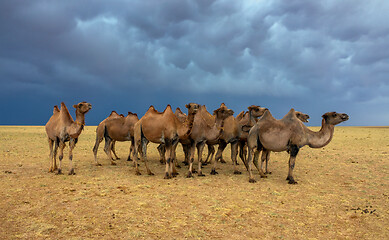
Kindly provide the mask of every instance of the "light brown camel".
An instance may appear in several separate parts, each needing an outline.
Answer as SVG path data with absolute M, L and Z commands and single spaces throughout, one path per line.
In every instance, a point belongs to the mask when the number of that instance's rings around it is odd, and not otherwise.
M 169 104 L 163 112 L 157 112 L 153 106 L 151 106 L 142 118 L 134 125 L 135 153 L 139 152 L 141 158 L 145 163 L 148 175 L 153 175 L 147 165 L 147 146 L 148 142 L 164 144 L 166 150 L 165 157 L 166 160 L 165 179 L 173 178 L 173 160 L 175 157 L 175 150 L 180 138 L 189 138 L 193 124 L 193 120 L 198 108 L 198 104 L 191 103 L 185 106 L 188 108 L 188 117 L 185 122 L 182 123 L 173 112 Z M 136 175 L 140 175 L 137 162 L 137 158 L 134 156 L 136 171 Z
M 214 166 L 218 160 L 222 162 L 222 154 L 227 145 L 231 143 L 231 159 L 234 165 L 234 174 L 242 174 L 236 167 L 237 163 L 238 145 L 239 141 L 246 141 L 247 135 L 242 129 L 243 126 L 253 125 L 256 123 L 255 119 L 263 115 L 263 113 L 268 109 L 258 106 L 253 105 L 248 107 L 249 111 L 246 118 L 240 117 L 241 113 L 235 118 L 234 116 L 230 116 L 225 119 L 223 127 L 224 130 L 220 137 L 218 142 L 219 146 L 215 157 Z M 211 154 L 210 159 L 212 159 L 213 145 L 208 144 L 209 151 L 206 162 Z M 246 163 L 242 157 L 242 160 L 246 166 Z M 224 105 L 222 103 L 221 107 Z
M 129 112 L 128 111 L 128 115 L 125 117 L 114 118 L 108 119 L 105 123 L 103 134 L 105 141 L 105 145 L 104 150 L 110 160 L 112 165 L 116 165 L 112 157 L 111 152 L 112 148 L 112 144 L 117 141 L 131 141 L 130 149 L 129 153 L 128 160 L 131 160 L 130 156 L 134 149 L 134 127 L 135 123 L 139 120 L 137 114 Z M 100 165 L 97 160 L 97 149 L 95 144 L 94 152 L 95 160 L 97 165 Z M 97 136 L 96 139 L 97 141 Z
M 72 162 L 73 156 L 73 150 L 84 127 L 85 123 L 85 115 L 92 107 L 90 103 L 82 102 L 78 104 L 73 106 L 76 110 L 76 121 L 74 121 L 69 112 L 65 104 L 62 101 L 60 111 L 57 106 L 54 107 L 53 114 L 47 123 L 45 127 L 48 138 L 50 153 L 50 158 L 51 164 L 49 172 L 53 172 L 57 169 L 56 158 L 58 146 L 60 151 L 59 156 L 59 165 L 57 174 L 62 174 L 62 168 L 63 150 L 65 146 L 65 142 L 69 141 L 69 152 L 70 168 L 69 175 L 74 175 L 75 173 Z M 54 151 L 53 148 L 53 143 L 54 144 Z
M 95 158 L 96 165 L 100 166 L 102 165 L 97 162 L 97 153 L 99 145 L 103 140 L 104 139 L 105 123 L 107 120 L 115 118 L 119 118 L 124 117 L 121 113 L 120 116 L 116 111 L 112 111 L 110 115 L 105 119 L 101 122 L 99 124 L 96 129 L 96 139 L 93 151 Z M 119 158 L 116 153 L 115 148 L 115 141 L 112 141 L 112 146 L 111 150 L 114 155 L 116 159 L 120 159 Z
M 263 149 L 261 157 L 261 165 L 260 167 L 265 174 L 270 174 L 272 173 L 268 170 L 268 166 L 270 159 L 270 152 L 272 152 L 265 149 Z M 301 122 L 306 123 L 310 121 L 308 119 L 310 118 L 308 114 L 305 114 L 299 111 L 295 111 L 296 116 Z M 266 162 L 265 167 L 265 171 L 263 171 L 264 168 L 263 167 L 265 160 Z M 257 163 L 258 159 L 254 159 L 253 162 Z M 258 154 L 255 154 L 254 157 L 258 157 Z M 256 167 L 259 165 L 255 165 Z M 257 169 L 258 171 L 260 170 L 258 169 Z
M 295 110 L 291 109 L 282 119 L 278 120 L 271 115 L 270 111 L 266 111 L 264 115 L 260 118 L 255 126 L 249 131 L 248 144 L 249 153 L 248 162 L 249 182 L 256 182 L 252 174 L 251 167 L 253 160 L 254 154 L 258 154 L 260 149 L 264 149 L 275 152 L 287 151 L 290 155 L 289 162 L 289 170 L 287 179 L 289 184 L 297 184 L 293 177 L 293 170 L 295 166 L 295 160 L 300 148 L 306 145 L 312 148 L 320 148 L 326 146 L 332 139 L 334 131 L 334 126 L 349 119 L 348 115 L 343 113 L 329 112 L 324 114 L 323 116 L 321 129 L 317 132 L 315 132 L 307 128 L 296 116 Z M 259 172 L 261 176 L 265 176 L 261 168 Z
M 203 149 L 207 141 L 210 144 L 214 144 L 218 143 L 220 137 L 223 131 L 224 120 L 235 113 L 230 109 L 228 109 L 223 103 L 222 106 L 214 111 L 214 115 L 211 115 L 207 110 L 205 106 L 201 106 L 199 112 L 195 115 L 194 119 L 193 126 L 190 136 L 191 141 L 190 150 L 190 154 L 189 169 L 187 177 L 192 177 L 194 156 L 195 149 L 197 146 L 198 156 L 198 176 L 205 176 L 202 172 L 201 166 L 202 162 L 201 158 Z M 215 165 L 212 169 L 211 174 L 216 174 Z

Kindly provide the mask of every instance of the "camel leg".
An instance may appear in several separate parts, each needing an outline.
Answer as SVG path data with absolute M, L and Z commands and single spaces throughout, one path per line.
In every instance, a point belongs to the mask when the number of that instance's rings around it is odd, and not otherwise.
M 143 138 L 142 141 L 142 146 L 143 158 L 142 160 L 144 161 L 145 165 L 148 175 L 154 175 L 154 173 L 152 173 L 148 166 L 147 161 L 147 150 L 148 140 L 145 138 Z
M 237 163 L 238 147 L 238 143 L 237 141 L 232 143 L 231 144 L 231 157 L 234 167 L 234 174 L 243 174 L 238 170 L 237 169 Z
M 208 154 L 206 159 L 204 163 L 203 164 L 203 165 L 207 165 L 208 163 L 212 162 L 213 157 L 215 153 L 215 149 L 213 145 L 208 144 Z
M 69 154 L 70 168 L 69 175 L 75 175 L 75 173 L 73 165 L 73 150 L 76 144 L 76 140 L 72 138 L 70 138 L 69 145 Z
M 198 176 L 205 176 L 202 172 L 202 156 L 203 150 L 205 146 L 205 142 L 202 142 L 197 145 L 198 157 Z
M 111 150 L 114 155 L 116 160 L 117 160 L 121 159 L 117 156 L 115 148 L 116 144 L 116 141 L 114 140 L 112 140 L 111 146 Z
M 100 144 L 103 139 L 104 138 L 98 138 L 100 137 L 96 136 L 96 140 L 95 144 L 93 148 L 94 157 L 96 166 L 101 166 L 100 162 L 99 164 L 97 158 L 98 149 Z
M 247 146 L 245 142 L 246 141 L 239 141 L 239 156 L 243 163 L 245 164 L 247 170 L 247 157 L 246 159 L 247 153 Z
M 294 171 L 296 157 L 299 151 L 299 150 L 298 146 L 294 145 L 291 145 L 290 148 L 289 169 L 288 175 L 286 179 L 287 181 L 288 179 L 288 183 L 291 184 L 297 184 L 297 181 L 294 180 L 293 175 L 293 169 Z
M 265 174 L 270 174 L 273 173 L 268 170 L 268 164 L 270 160 L 270 151 L 267 151 L 266 156 L 266 164 L 265 168 L 266 166 L 265 170 Z
M 183 162 L 185 164 L 183 165 L 188 165 L 190 160 L 189 161 L 190 157 L 190 144 L 182 144 L 182 146 L 185 158 Z
M 255 149 L 255 148 L 251 149 L 248 149 L 248 161 L 247 161 L 249 176 L 249 182 L 251 183 L 255 183 L 256 181 L 253 176 L 252 171 L 252 167 L 253 157 Z
M 130 144 L 129 153 L 127 160 L 128 161 L 132 161 L 131 156 L 133 154 L 134 148 L 134 140 L 132 139 Z
M 135 173 L 135 175 L 141 175 L 140 170 L 139 172 L 138 162 L 137 153 L 139 153 L 140 159 L 142 159 L 144 158 L 141 145 L 141 140 L 135 141 L 134 139 L 134 147 L 135 147 L 133 155 L 134 164 L 135 170 L 136 168 Z
M 224 141 L 220 141 L 219 144 L 218 150 L 215 156 L 215 158 L 213 162 L 213 166 L 210 174 L 213 175 L 215 175 L 219 173 L 216 171 L 217 163 L 222 157 L 222 154 L 227 145 L 228 144 Z
M 62 166 L 63 152 L 65 145 L 65 143 L 61 141 L 60 140 L 59 147 L 59 166 L 57 174 L 60 175 L 58 174 L 62 174 Z
M 50 153 L 49 155 L 50 163 L 50 167 L 49 172 L 53 172 L 54 170 L 53 152 L 53 149 L 54 141 L 49 138 L 48 139 Z
M 165 145 L 165 155 L 164 159 L 166 160 L 165 163 L 165 175 L 164 179 L 171 179 L 172 177 L 172 172 L 170 170 L 171 164 L 172 166 L 171 161 L 172 161 L 171 156 L 171 146 Z
M 59 141 L 55 140 L 57 141 L 54 141 L 54 145 L 53 156 L 53 172 L 58 169 L 57 166 L 57 161 L 56 163 L 58 149 L 59 145 Z
M 187 178 L 193 177 L 192 173 L 193 171 L 193 167 L 194 157 L 196 145 L 194 142 L 192 142 L 190 148 L 189 166 L 189 170 L 187 176 Z
M 265 178 L 267 177 L 262 170 L 262 164 L 260 168 L 258 163 L 259 155 L 260 151 L 257 150 L 256 152 L 255 150 L 253 162 L 258 171 L 260 176 L 262 177 L 260 178 Z M 266 152 L 265 154 L 264 151 L 262 153 L 261 160 L 266 156 Z
M 179 174 L 176 169 L 177 166 L 177 168 L 181 168 L 181 167 L 178 163 L 176 156 L 176 150 L 178 143 L 177 141 L 177 144 L 174 146 L 172 154 L 173 156 L 172 155 L 172 160 L 174 164 L 172 164 L 173 166 L 172 172 L 172 176 L 174 177 L 178 175 L 179 175 Z
M 165 164 L 166 162 L 166 158 L 165 156 L 167 151 L 166 150 L 166 146 L 164 144 L 160 144 L 157 148 L 157 149 L 159 153 L 160 158 L 160 162 L 161 164 Z
M 113 159 L 111 152 L 112 144 L 113 142 L 111 138 L 107 137 L 105 139 L 105 144 L 104 151 L 107 155 L 109 160 L 111 161 L 111 165 L 116 165 L 116 164 Z

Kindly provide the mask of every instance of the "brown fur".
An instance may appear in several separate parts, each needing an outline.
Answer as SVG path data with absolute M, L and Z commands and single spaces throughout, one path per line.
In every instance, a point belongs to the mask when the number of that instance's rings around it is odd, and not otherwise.
M 85 102 L 81 102 L 78 104 L 73 106 L 76 110 L 76 121 L 74 121 L 69 112 L 65 104 L 62 101 L 60 111 L 57 106 L 54 107 L 53 114 L 47 123 L 45 127 L 48 138 L 50 153 L 50 158 L 51 164 L 49 172 L 53 172 L 57 169 L 56 160 L 58 146 L 60 151 L 59 157 L 59 161 L 58 174 L 62 173 L 61 165 L 63 157 L 63 150 L 65 146 L 65 142 L 69 141 L 69 158 L 71 167 L 70 168 L 69 175 L 75 174 L 72 162 L 73 154 L 72 152 L 85 124 L 85 115 L 91 108 L 91 104 Z M 54 149 L 53 151 L 53 146 L 55 143 Z
M 224 121 L 229 116 L 233 115 L 233 111 L 222 104 L 221 107 L 215 110 L 213 116 L 208 112 L 205 106 L 201 106 L 198 114 L 195 115 L 193 125 L 192 131 L 190 135 L 190 156 L 189 169 L 187 177 L 192 177 L 194 155 L 195 149 L 197 146 L 198 154 L 198 175 L 203 176 L 201 168 L 202 162 L 201 158 L 203 149 L 206 142 L 212 145 L 218 143 L 220 137 L 223 131 L 223 127 Z M 216 173 L 215 169 L 213 168 L 211 173 Z
M 148 142 L 164 144 L 166 151 L 165 155 L 166 161 L 165 178 L 169 178 L 173 177 L 173 166 L 172 162 L 175 157 L 175 150 L 179 139 L 188 139 L 191 132 L 190 126 L 192 126 L 191 122 L 197 112 L 198 106 L 197 104 L 187 104 L 188 112 L 188 119 L 182 123 L 174 113 L 173 113 L 170 105 L 167 106 L 163 113 L 159 112 L 158 113 L 152 105 L 141 119 L 134 125 L 135 153 L 139 152 L 141 158 L 145 163 L 146 168 L 149 175 L 153 175 L 147 165 L 147 159 L 146 155 Z M 136 173 L 138 176 L 140 173 L 137 164 L 137 158 L 134 157 L 135 161 Z
M 295 110 L 291 109 L 282 119 L 278 120 L 273 117 L 269 111 L 266 111 L 264 115 L 260 118 L 255 126 L 250 130 L 248 139 L 249 157 L 248 165 L 249 177 L 249 182 L 255 182 L 251 170 L 251 164 L 253 161 L 254 153 L 259 154 L 258 150 L 264 149 L 276 152 L 286 151 L 290 154 L 289 163 L 289 171 L 287 179 L 291 185 L 297 183 L 293 177 L 293 172 L 296 157 L 300 148 L 306 145 L 310 146 L 312 148 L 319 148 L 328 144 L 332 140 L 335 125 L 348 120 L 348 115 L 334 112 L 330 112 L 323 115 L 322 126 L 319 132 L 310 131 L 296 116 Z M 259 172 L 261 176 L 265 176 L 260 168 Z
M 99 124 L 96 129 L 96 139 L 95 144 L 93 150 L 94 155 L 95 159 L 96 165 L 100 166 L 102 165 L 98 163 L 97 158 L 97 153 L 99 145 L 102 141 L 104 139 L 105 125 L 106 121 L 110 119 L 124 117 L 121 113 L 120 116 L 116 111 L 112 111 L 110 115 L 105 119 L 101 122 Z M 115 148 L 115 141 L 113 140 L 111 144 L 111 150 L 114 155 L 116 159 L 120 159 L 119 158 L 116 153 Z
M 119 141 L 131 141 L 130 151 L 129 155 L 128 160 L 131 160 L 130 156 L 134 149 L 134 127 L 135 123 L 139 120 L 137 114 L 132 113 L 128 111 L 128 115 L 125 117 L 112 117 L 107 118 L 105 122 L 103 131 L 100 130 L 100 134 L 102 132 L 105 139 L 105 145 L 104 150 L 110 160 L 112 165 L 117 165 L 113 160 L 111 153 L 113 146 L 114 142 Z M 103 136 L 100 135 L 96 136 L 96 143 L 94 149 L 93 149 L 95 157 L 96 164 L 99 165 L 97 161 L 97 152 L 98 144 L 96 148 L 97 140 Z

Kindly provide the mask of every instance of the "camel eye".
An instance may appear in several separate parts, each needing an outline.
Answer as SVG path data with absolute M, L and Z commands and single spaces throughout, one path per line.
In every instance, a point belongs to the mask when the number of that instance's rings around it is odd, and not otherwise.
M 336 113 L 335 113 L 331 116 L 336 117 Z

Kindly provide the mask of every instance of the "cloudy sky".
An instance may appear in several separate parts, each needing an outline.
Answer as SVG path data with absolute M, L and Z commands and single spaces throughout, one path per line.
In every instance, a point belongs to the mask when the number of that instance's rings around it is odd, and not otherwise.
M 342 125 L 389 125 L 389 1 L 341 0 L 310 1 L 282 0 L 199 0 L 195 1 L 185 0 L 79 1 L 20 0 L 16 1 L 0 1 L 0 124 L 17 124 L 44 125 L 52 114 L 52 108 L 63 100 L 70 109 L 72 105 L 82 101 L 90 102 L 94 107 L 86 116 L 86 125 L 96 125 L 114 110 L 120 113 L 135 112 L 142 116 L 151 104 L 163 112 L 167 104 L 182 108 L 189 102 L 204 103 L 211 112 L 223 102 L 237 114 L 252 104 L 268 107 L 276 118 L 281 118 L 292 107 L 311 116 L 311 125 L 321 125 L 321 114 L 330 111 L 344 112 L 350 114 L 350 120 Z

